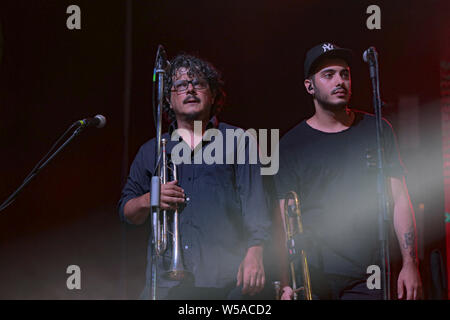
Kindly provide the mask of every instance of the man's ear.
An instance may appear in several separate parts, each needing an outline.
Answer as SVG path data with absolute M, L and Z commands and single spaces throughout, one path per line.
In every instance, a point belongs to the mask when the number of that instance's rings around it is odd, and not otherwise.
M 313 82 L 311 78 L 308 78 L 304 80 L 304 84 L 306 89 L 309 94 L 313 95 L 314 93 L 314 86 Z

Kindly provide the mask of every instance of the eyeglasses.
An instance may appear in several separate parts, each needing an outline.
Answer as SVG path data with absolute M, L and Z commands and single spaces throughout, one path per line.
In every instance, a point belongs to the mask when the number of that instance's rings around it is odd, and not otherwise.
M 202 79 L 194 79 L 189 81 L 187 80 L 179 80 L 174 82 L 173 85 L 173 89 L 172 91 L 176 92 L 179 94 L 186 92 L 188 90 L 189 84 L 192 84 L 193 88 L 199 90 L 207 89 L 208 85 L 207 81 L 206 81 Z

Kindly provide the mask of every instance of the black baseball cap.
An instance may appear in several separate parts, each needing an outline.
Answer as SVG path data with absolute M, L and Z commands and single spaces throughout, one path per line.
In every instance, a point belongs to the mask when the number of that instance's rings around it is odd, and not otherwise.
M 305 78 L 309 77 L 320 60 L 326 57 L 337 57 L 342 59 L 347 62 L 350 67 L 353 55 L 351 50 L 349 49 L 342 48 L 332 43 L 324 42 L 310 49 L 306 54 L 304 65 L 304 72 Z

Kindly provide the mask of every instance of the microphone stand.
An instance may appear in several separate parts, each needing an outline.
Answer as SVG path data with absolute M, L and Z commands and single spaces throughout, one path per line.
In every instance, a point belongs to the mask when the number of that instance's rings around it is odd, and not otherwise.
M 25 179 L 18 189 L 11 194 L 0 206 L 0 212 L 7 208 L 16 199 L 19 194 L 38 174 L 42 169 L 46 167 L 51 160 L 58 154 L 77 136 L 84 130 L 87 125 L 81 124 L 77 122 L 72 125 L 66 131 L 57 141 L 52 147 L 49 151 L 38 163 L 35 167 Z M 56 146 L 62 138 L 66 136 L 68 132 L 77 125 L 80 125 L 74 132 L 58 149 L 45 160 L 46 158 Z
M 153 235 L 152 240 L 152 255 L 151 270 L 152 274 L 151 279 L 151 299 L 156 301 L 157 297 L 156 286 L 157 288 L 157 266 L 159 258 L 156 248 L 159 237 L 158 234 L 160 233 L 159 226 L 160 207 L 161 169 L 160 163 L 161 159 L 162 118 L 164 93 L 164 77 L 167 61 L 165 52 L 163 47 L 159 44 L 158 48 L 156 60 L 153 77 L 153 95 L 155 96 L 155 83 L 157 79 L 157 108 L 155 114 L 155 105 L 153 105 L 154 112 L 156 132 L 155 155 L 155 159 L 156 169 L 151 179 L 150 202 L 152 222 L 152 231 Z M 155 98 L 153 96 L 153 104 L 155 103 Z
M 391 276 L 390 269 L 389 235 L 388 229 L 389 215 L 389 208 L 386 187 L 384 155 L 384 150 L 382 114 L 382 103 L 379 90 L 379 76 L 378 55 L 375 49 L 369 48 L 372 58 L 368 57 L 368 60 L 373 92 L 373 105 L 375 113 L 376 123 L 377 165 L 377 183 L 378 217 L 378 223 L 380 247 L 380 256 L 382 283 L 383 297 L 384 300 L 389 300 L 391 296 L 390 293 L 391 290 L 390 285 Z

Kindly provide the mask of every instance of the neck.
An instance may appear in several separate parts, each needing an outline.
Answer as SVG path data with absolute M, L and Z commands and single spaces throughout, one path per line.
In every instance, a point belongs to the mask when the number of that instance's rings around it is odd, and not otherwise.
M 179 131 L 178 131 L 183 140 L 193 149 L 198 145 L 196 144 L 201 143 L 204 132 L 205 132 L 208 121 L 204 120 L 190 120 L 188 121 L 180 119 L 177 119 L 177 124 Z M 199 124 L 201 121 L 201 127 Z
M 355 115 L 347 106 L 341 109 L 335 110 L 329 110 L 322 107 L 315 102 L 315 107 L 316 111 L 314 115 L 306 121 L 309 125 L 315 129 L 325 132 L 339 132 L 345 130 L 351 126 L 354 120 Z
M 207 121 L 203 120 L 196 120 L 186 121 L 178 120 L 177 118 L 177 125 L 178 129 L 184 129 L 192 133 L 194 133 L 194 129 L 195 129 L 194 125 L 194 121 L 197 122 L 202 122 L 202 135 L 206 129 Z M 198 125 L 197 126 L 198 128 Z

